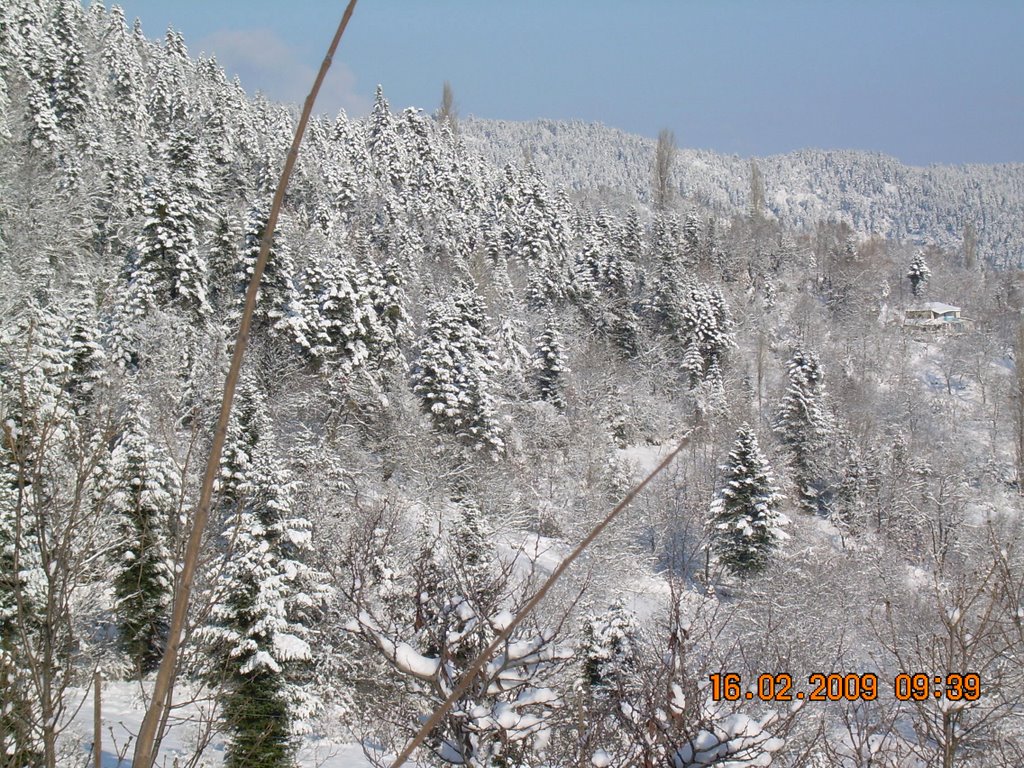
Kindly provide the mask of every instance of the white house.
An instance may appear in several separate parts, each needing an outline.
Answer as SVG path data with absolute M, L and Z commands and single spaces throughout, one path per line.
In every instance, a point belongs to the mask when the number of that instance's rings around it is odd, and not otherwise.
M 928 302 L 905 309 L 904 327 L 915 328 L 926 330 L 963 330 L 966 326 L 966 322 L 961 316 L 961 308 L 956 306 L 939 302 Z

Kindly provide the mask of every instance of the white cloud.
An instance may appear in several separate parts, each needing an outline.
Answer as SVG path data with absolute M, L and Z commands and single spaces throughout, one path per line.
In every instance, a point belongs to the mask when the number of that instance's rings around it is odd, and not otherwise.
M 319 52 L 314 64 L 307 63 L 296 50 L 277 37 L 273 31 L 264 29 L 217 31 L 199 41 L 195 48 L 215 57 L 230 77 L 237 75 L 249 93 L 260 90 L 271 100 L 301 105 L 311 88 L 321 60 Z M 320 113 L 333 114 L 343 107 L 350 116 L 358 116 L 368 113 L 371 100 L 357 91 L 355 75 L 336 56 L 317 99 L 315 110 Z

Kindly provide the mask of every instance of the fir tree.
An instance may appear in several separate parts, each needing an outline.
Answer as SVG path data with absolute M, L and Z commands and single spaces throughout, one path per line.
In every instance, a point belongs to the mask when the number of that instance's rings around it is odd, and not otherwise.
M 723 486 L 711 506 L 708 524 L 711 537 L 711 548 L 719 562 L 736 575 L 749 575 L 763 569 L 770 561 L 772 555 L 786 535 L 781 529 L 788 521 L 778 509 L 781 499 L 769 466 L 751 429 L 745 425 L 737 431 L 737 437 L 723 470 Z
M 148 111 L 152 125 L 158 137 L 168 136 L 174 129 L 186 123 L 190 113 L 189 90 L 186 85 L 192 66 L 182 35 L 172 29 L 167 29 L 163 47 L 149 50 L 149 72 L 150 90 L 148 96 Z
M 371 358 L 380 366 L 404 363 L 403 350 L 412 341 L 412 323 L 408 309 L 409 302 L 405 290 L 407 277 L 399 260 L 393 256 L 385 258 L 379 264 L 371 260 L 364 261 L 362 288 L 376 315 L 376 322 L 368 322 L 365 327 L 365 335 Z
M 397 123 L 383 94 L 382 86 L 377 85 L 374 105 L 367 123 L 367 148 L 372 159 L 374 171 L 380 181 L 386 185 L 387 192 L 400 200 L 409 184 L 408 171 L 409 165 L 406 158 L 403 143 L 398 133 Z
M 495 349 L 500 375 L 500 387 L 502 391 L 518 396 L 526 396 L 526 375 L 532 363 L 530 350 L 521 342 L 524 332 L 522 319 L 512 316 L 506 316 L 500 321 L 496 332 Z
M 701 251 L 702 229 L 700 220 L 696 212 L 691 210 L 686 216 L 682 228 L 682 247 L 684 262 L 688 267 L 693 268 L 697 266 L 701 257 Z
M 918 298 L 924 290 L 925 285 L 930 278 L 931 272 L 925 260 L 923 252 L 918 251 L 911 263 L 906 277 L 910 280 L 913 297 Z
M 228 515 L 222 537 L 226 549 L 216 566 L 221 575 L 215 590 L 210 623 L 199 633 L 210 649 L 211 663 L 206 676 L 219 687 L 224 723 L 229 735 L 225 764 L 233 768 L 283 768 L 294 765 L 295 737 L 308 727 L 306 722 L 319 707 L 306 682 L 312 657 L 312 624 L 329 591 L 322 577 L 306 563 L 311 544 L 311 524 L 294 512 L 296 485 L 272 452 L 273 436 L 260 399 L 251 383 L 244 388 L 248 398 L 231 427 L 223 465 L 220 508 Z
M 640 765 L 638 748 L 643 737 L 631 731 L 639 725 L 638 714 L 646 708 L 649 692 L 645 692 L 645 686 L 650 684 L 650 670 L 645 667 L 645 657 L 650 649 L 644 648 L 637 618 L 619 599 L 603 612 L 589 615 L 584 619 L 576 652 L 579 663 L 579 675 L 575 687 L 580 693 L 580 729 L 574 740 L 576 749 L 596 756 L 595 765 Z
M 625 263 L 635 270 L 636 266 L 640 263 L 643 257 L 645 247 L 643 227 L 638 209 L 633 205 L 629 210 L 619 235 L 618 245 Z
M 652 250 L 652 259 L 655 265 L 652 292 L 648 305 L 654 330 L 669 335 L 675 335 L 680 325 L 679 310 L 680 298 L 680 287 L 682 280 L 682 267 L 679 256 L 679 235 L 677 219 L 670 214 L 660 213 L 655 220 L 651 246 Z
M 360 549 L 378 555 L 366 566 L 361 556 L 350 565 L 360 571 L 360 591 L 368 600 L 346 626 L 413 685 L 411 692 L 425 707 L 433 708 L 465 673 L 467 667 L 507 623 L 522 598 L 522 586 L 510 581 L 506 565 L 499 559 L 491 531 L 476 500 L 459 491 L 452 498 L 457 507 L 450 524 L 437 533 L 432 525 L 420 525 L 420 540 L 413 546 L 412 574 L 394 558 L 393 528 L 368 531 Z M 424 742 L 436 764 L 508 768 L 532 763 L 554 718 L 558 697 L 546 686 L 560 661 L 572 653 L 553 644 L 553 633 L 522 625 L 511 635 L 507 651 L 490 663 L 487 677 L 478 679 Z
M 426 332 L 419 342 L 419 355 L 413 371 L 413 390 L 421 399 L 423 408 L 430 416 L 436 428 L 450 433 L 475 448 L 499 453 L 504 450 L 503 434 L 496 417 L 492 384 L 496 371 L 496 360 L 484 327 L 486 321 L 481 301 L 472 288 L 468 288 L 460 294 L 434 303 L 428 310 Z
M 700 354 L 703 361 L 703 370 L 710 370 L 713 366 L 722 364 L 724 353 L 735 344 L 731 332 L 731 323 L 724 298 L 719 290 L 703 284 L 687 281 L 675 309 L 676 315 L 674 321 L 676 338 L 686 350 L 693 346 Z
M 59 129 L 64 132 L 70 132 L 87 109 L 88 104 L 86 63 L 84 51 L 79 36 L 83 13 L 80 5 L 72 0 L 60 0 L 57 4 L 57 11 L 50 29 L 52 59 L 45 64 L 49 77 L 48 89 L 49 100 Z
M 233 309 L 237 300 L 236 289 L 236 280 L 241 256 L 239 246 L 244 238 L 241 224 L 233 217 L 224 213 L 216 215 L 207 247 L 206 260 L 208 267 L 208 298 L 216 316 L 222 316 L 228 311 Z
M 176 516 L 180 493 L 178 476 L 168 461 L 150 441 L 148 425 L 135 398 L 130 401 L 124 430 L 113 450 L 111 458 L 113 489 L 110 499 L 110 510 L 119 529 L 119 543 L 115 565 L 114 583 L 122 646 L 138 674 L 146 674 L 158 666 L 165 645 L 173 586 L 173 560 L 168 546 L 171 520 Z
M 823 495 L 827 489 L 823 487 L 821 462 L 829 427 L 829 419 L 824 407 L 824 392 L 823 373 L 816 354 L 797 347 L 788 363 L 788 374 L 789 384 L 773 429 L 790 451 L 794 479 L 799 489 L 801 505 L 809 511 L 816 512 L 821 511 L 826 500 Z
M 252 325 L 254 334 L 265 334 L 286 339 L 305 352 L 311 348 L 302 306 L 294 280 L 295 272 L 289 246 L 285 238 L 275 229 L 266 266 L 260 284 Z M 269 203 L 265 198 L 252 207 L 246 220 L 243 246 L 235 277 L 235 305 L 233 315 L 240 317 L 245 295 L 259 256 L 261 240 L 269 218 Z
M 108 24 L 104 37 L 104 45 L 100 55 L 104 64 L 108 90 L 105 102 L 111 112 L 112 126 L 121 140 L 137 137 L 137 133 L 145 118 L 143 102 L 143 79 L 142 62 L 126 23 L 123 10 L 117 4 L 110 8 Z
M 553 322 L 550 318 L 543 331 L 535 341 L 533 357 L 534 377 L 534 386 L 541 400 L 551 403 L 560 412 L 564 411 L 566 406 L 564 394 L 565 388 L 565 375 L 569 372 L 564 360 L 564 353 L 561 335 L 555 327 Z
M 639 693 L 641 682 L 639 678 L 639 630 L 635 616 L 626 609 L 623 602 L 619 599 L 603 613 L 589 616 L 584 623 L 581 640 L 577 652 L 582 661 L 582 681 L 592 698 L 603 704 L 610 702 L 616 707 Z
M 144 225 L 136 246 L 129 280 L 140 293 L 140 299 L 148 308 L 176 305 L 188 312 L 194 320 L 208 313 L 206 265 L 199 253 L 198 246 L 201 212 L 194 199 L 187 195 L 176 179 L 160 173 L 146 189 L 143 200 Z
M 699 345 L 694 339 L 687 345 L 681 363 L 681 367 L 687 378 L 690 389 L 696 388 L 704 378 L 705 366 L 704 356 L 702 354 Z
M 68 309 L 69 323 L 66 342 L 71 369 L 67 380 L 66 389 L 79 411 L 88 410 L 102 381 L 106 354 L 101 343 L 101 333 L 90 286 L 85 285 L 85 276 L 79 276 L 75 281 L 76 296 L 72 300 Z
M 351 269 L 339 257 L 316 260 L 308 267 L 303 280 L 303 304 L 305 308 L 305 321 L 312 347 L 311 352 L 315 358 L 347 374 L 366 363 L 370 355 L 367 343 L 376 320 L 376 314 L 368 296 L 363 292 Z

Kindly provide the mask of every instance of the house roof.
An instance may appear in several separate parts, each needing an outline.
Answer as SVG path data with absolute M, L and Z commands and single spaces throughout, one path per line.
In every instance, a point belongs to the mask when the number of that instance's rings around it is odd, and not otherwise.
M 962 311 L 960 307 L 939 302 L 929 302 L 915 306 L 909 308 L 909 311 L 930 311 L 936 314 L 941 315 L 950 312 L 957 312 Z

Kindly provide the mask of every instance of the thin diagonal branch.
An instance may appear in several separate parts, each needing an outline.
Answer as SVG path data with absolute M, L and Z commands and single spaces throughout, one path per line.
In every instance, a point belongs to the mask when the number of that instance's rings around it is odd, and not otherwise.
M 210 513 L 214 484 L 218 473 L 232 405 L 248 340 L 260 282 L 268 260 L 273 236 L 286 191 L 315 101 L 358 0 L 350 0 L 329 47 L 304 106 L 273 200 L 268 220 L 261 241 L 259 254 L 247 291 L 244 309 L 223 394 L 219 416 L 183 563 L 177 579 L 168 641 L 157 676 L 151 701 L 141 726 L 133 759 L 133 768 L 152 768 L 158 743 L 164 730 L 165 712 L 169 704 L 178 670 L 179 650 L 185 634 L 185 623 L 203 536 Z
M 397 757 L 391 768 L 398 768 L 406 762 L 413 752 L 438 725 L 456 701 L 464 695 L 496 651 L 509 639 L 514 631 L 531 612 L 563 574 L 583 552 L 656 476 L 670 464 L 676 456 L 689 442 L 689 432 L 667 456 L 609 512 L 556 568 L 533 596 L 506 627 L 474 661 L 445 701 L 437 708 Z

